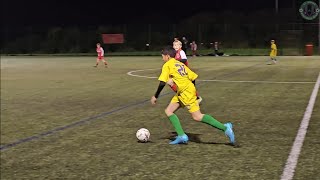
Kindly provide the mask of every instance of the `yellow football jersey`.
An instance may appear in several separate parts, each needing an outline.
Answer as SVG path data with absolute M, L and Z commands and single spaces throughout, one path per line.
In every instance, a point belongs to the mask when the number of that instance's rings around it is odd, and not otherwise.
M 191 70 L 181 62 L 176 60 L 173 58 L 171 58 L 163 65 L 161 74 L 158 79 L 160 81 L 166 82 L 171 78 L 177 86 L 178 88 L 178 92 L 179 92 L 185 89 L 191 84 L 193 85 L 192 81 L 196 79 L 199 76 Z
M 270 57 L 271 56 L 277 56 L 277 48 L 276 44 L 272 44 L 271 47 Z

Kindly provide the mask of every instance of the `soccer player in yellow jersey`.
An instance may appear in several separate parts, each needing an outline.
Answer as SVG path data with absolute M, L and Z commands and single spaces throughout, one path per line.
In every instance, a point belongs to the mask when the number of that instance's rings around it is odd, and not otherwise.
M 275 40 L 271 40 L 271 47 L 270 58 L 273 63 L 276 64 L 277 62 L 276 58 L 277 54 L 277 47 L 275 43 Z
M 157 90 L 154 96 L 151 97 L 151 103 L 156 104 L 158 98 L 163 88 L 166 84 L 171 84 L 174 82 L 177 86 L 177 92 L 165 110 L 165 112 L 175 129 L 178 135 L 175 140 L 170 142 L 170 144 L 186 144 L 189 139 L 185 133 L 181 125 L 178 117 L 174 113 L 178 108 L 183 107 L 187 107 L 188 111 L 190 112 L 193 119 L 199 122 L 203 122 L 224 132 L 229 139 L 232 145 L 235 143 L 234 133 L 232 129 L 232 123 L 223 124 L 215 119 L 211 116 L 207 114 L 202 114 L 197 100 L 196 94 L 196 90 L 194 82 L 198 75 L 189 69 L 186 65 L 181 62 L 174 59 L 176 52 L 172 47 L 165 47 L 162 52 L 162 57 L 165 62 L 162 68 L 162 72 L 158 79 L 160 82 Z
M 185 53 L 182 49 L 182 42 L 178 40 L 177 40 L 173 42 L 173 47 L 176 51 L 176 54 L 174 58 L 185 64 L 185 66 L 188 66 L 188 62 L 187 57 Z M 197 100 L 199 103 L 200 104 L 202 100 L 202 98 L 203 97 L 199 96 L 198 92 L 196 92 Z M 173 83 L 174 84 L 170 85 L 171 89 L 176 92 L 177 90 L 177 86 Z

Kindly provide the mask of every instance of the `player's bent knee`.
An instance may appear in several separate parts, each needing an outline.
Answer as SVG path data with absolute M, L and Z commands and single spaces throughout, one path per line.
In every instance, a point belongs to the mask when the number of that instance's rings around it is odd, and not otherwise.
M 196 121 L 201 121 L 203 117 L 203 114 L 199 113 L 192 113 L 192 118 Z
M 172 115 L 173 114 L 175 113 L 170 110 L 171 109 L 166 108 L 165 111 L 165 113 L 168 117 Z

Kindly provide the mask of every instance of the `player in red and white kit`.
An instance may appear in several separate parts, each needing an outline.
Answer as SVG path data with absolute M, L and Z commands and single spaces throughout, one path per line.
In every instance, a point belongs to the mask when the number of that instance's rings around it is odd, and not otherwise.
M 183 49 L 182 51 L 182 42 L 178 40 L 175 40 L 173 43 L 173 47 L 176 51 L 176 54 L 175 59 L 182 62 L 183 63 L 187 66 L 188 66 L 188 62 L 187 57 L 184 51 Z
M 103 61 L 106 68 L 108 67 L 107 64 L 107 63 L 104 58 L 104 51 L 99 42 L 98 44 L 97 42 L 96 46 L 96 48 L 97 46 L 96 51 L 98 55 L 96 62 L 96 65 L 93 67 L 97 67 L 100 61 Z

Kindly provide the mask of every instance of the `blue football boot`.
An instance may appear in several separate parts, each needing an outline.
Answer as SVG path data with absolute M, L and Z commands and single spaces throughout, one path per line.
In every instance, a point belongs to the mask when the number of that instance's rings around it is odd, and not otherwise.
M 225 134 L 229 139 L 230 141 L 230 143 L 234 145 L 235 143 L 235 137 L 234 133 L 232 129 L 233 126 L 232 123 L 230 123 L 230 122 L 223 125 L 228 128 L 226 129 Z
M 177 136 L 175 140 L 170 142 L 169 144 L 187 144 L 189 140 L 188 136 L 185 134 L 184 135 L 178 136 Z

